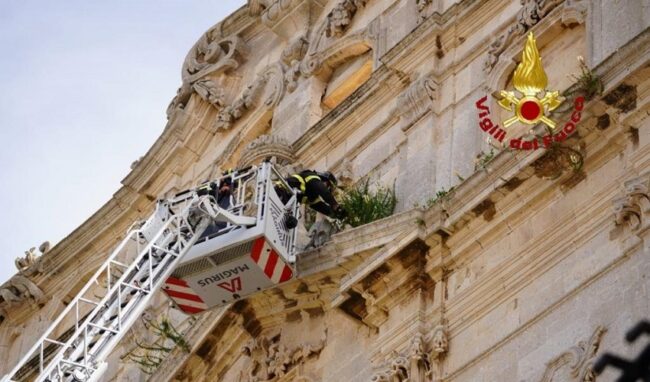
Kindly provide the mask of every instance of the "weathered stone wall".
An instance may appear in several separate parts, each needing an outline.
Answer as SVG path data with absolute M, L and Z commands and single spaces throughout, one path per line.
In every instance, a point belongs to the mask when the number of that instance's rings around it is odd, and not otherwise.
M 604 350 L 634 355 L 622 342 L 624 330 L 650 314 L 650 230 L 650 122 L 649 118 L 650 7 L 643 1 L 560 0 L 486 1 L 400 0 L 250 0 L 247 5 L 208 31 L 189 52 L 183 67 L 183 84 L 168 110 L 169 121 L 162 135 L 122 182 L 124 186 L 102 209 L 38 261 L 26 277 L 13 279 L 2 287 L 21 297 L 2 294 L 0 333 L 1 374 L 13 365 L 95 270 L 134 219 L 147 216 L 153 201 L 218 175 L 222 169 L 274 156 L 279 164 L 331 170 L 352 182 L 367 179 L 395 187 L 399 203 L 395 216 L 334 235 L 328 244 L 299 256 L 300 279 L 235 304 L 191 319 L 169 308 L 165 299 L 159 295 L 146 317 L 170 316 L 193 348 L 190 354 L 175 349 L 150 380 L 290 381 L 590 381 L 592 360 Z M 528 31 L 534 32 L 551 89 L 575 89 L 579 55 L 602 81 L 603 93 L 586 102 L 577 131 L 555 151 L 496 150 L 492 161 L 476 162 L 493 148 L 478 124 L 477 99 L 512 87 L 512 76 Z M 141 380 L 148 377 L 124 357 L 138 338 L 148 338 L 140 322 L 113 353 L 105 380 Z M 577 172 L 567 166 L 566 153 L 579 153 L 585 162 Z M 488 102 L 494 122 L 510 117 L 491 98 Z M 559 122 L 570 119 L 570 110 L 560 110 L 552 116 Z M 595 380 L 613 380 L 611 371 Z

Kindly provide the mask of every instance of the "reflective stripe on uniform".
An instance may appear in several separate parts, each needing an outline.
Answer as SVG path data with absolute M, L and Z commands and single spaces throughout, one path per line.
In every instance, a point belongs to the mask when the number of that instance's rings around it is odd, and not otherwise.
M 320 180 L 320 177 L 316 175 L 311 175 L 304 178 L 301 176 L 297 174 L 293 174 L 292 177 L 296 179 L 300 182 L 300 191 L 304 194 L 306 191 L 306 184 L 310 181 L 316 179 Z M 306 204 L 308 200 L 306 196 L 303 196 L 301 203 Z M 312 204 L 316 202 L 313 202 L 309 204 Z

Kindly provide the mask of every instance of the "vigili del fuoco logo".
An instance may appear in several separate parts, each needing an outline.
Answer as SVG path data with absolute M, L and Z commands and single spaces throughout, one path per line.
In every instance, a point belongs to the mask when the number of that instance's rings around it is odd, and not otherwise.
M 516 91 L 500 90 L 498 105 L 512 114 L 503 123 L 503 129 L 493 122 L 490 117 L 490 109 L 486 104 L 488 99 L 487 95 L 476 102 L 479 120 L 479 127 L 499 142 L 503 143 L 508 134 L 506 130 L 516 123 L 533 126 L 543 122 L 549 134 L 542 137 L 535 136 L 527 141 L 521 137 L 514 137 L 509 139 L 509 147 L 513 149 L 532 150 L 542 147 L 550 147 L 553 142 L 561 142 L 576 130 L 576 124 L 581 120 L 581 112 L 584 106 L 584 96 L 575 97 L 573 113 L 561 130 L 557 131 L 556 121 L 552 120 L 548 115 L 565 101 L 564 97 L 560 96 L 558 91 L 547 90 L 548 79 L 541 62 L 541 58 L 532 31 L 528 36 L 522 55 L 522 60 L 516 67 L 513 77 L 513 84 Z

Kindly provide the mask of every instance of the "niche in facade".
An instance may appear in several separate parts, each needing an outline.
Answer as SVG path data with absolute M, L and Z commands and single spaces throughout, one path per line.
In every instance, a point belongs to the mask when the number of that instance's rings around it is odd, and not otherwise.
M 361 55 L 352 58 L 344 62 L 333 70 L 322 99 L 322 104 L 328 109 L 333 109 L 356 90 L 366 81 L 370 78 L 373 68 L 372 52 L 369 51 Z

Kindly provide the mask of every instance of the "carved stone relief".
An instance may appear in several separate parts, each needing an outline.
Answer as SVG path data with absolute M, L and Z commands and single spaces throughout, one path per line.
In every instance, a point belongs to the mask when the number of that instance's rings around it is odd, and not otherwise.
M 25 251 L 25 257 L 17 257 L 15 260 L 15 265 L 18 271 L 22 274 L 26 276 L 32 276 L 43 272 L 43 265 L 42 256 L 49 251 L 50 247 L 50 243 L 46 241 L 39 246 L 39 250 L 40 254 L 36 254 L 36 249 L 34 246 L 27 251 Z
M 261 135 L 249 143 L 244 149 L 239 162 L 239 166 L 243 167 L 260 162 L 265 159 L 269 158 L 276 164 L 283 166 L 291 163 L 295 160 L 294 151 L 290 144 L 285 139 L 271 135 Z
M 15 275 L 0 287 L 0 296 L 2 299 L 0 302 L 0 316 L 3 320 L 7 315 L 7 309 L 12 307 L 27 300 L 31 300 L 40 305 L 46 302 L 46 297 L 41 289 L 29 279 L 22 274 Z
M 416 0 L 416 5 L 418 13 L 418 24 L 428 17 L 431 13 L 431 10 L 433 1 L 431 0 Z
M 375 373 L 371 378 L 371 382 L 425 382 L 431 376 L 432 372 L 429 356 L 425 349 L 423 334 L 417 333 L 413 338 L 408 349 L 402 353 L 394 351 L 389 359 L 379 372 Z
M 294 348 L 290 349 L 281 343 L 281 334 L 270 337 L 262 335 L 250 340 L 242 349 L 242 353 L 250 359 L 250 363 L 246 371 L 245 380 L 252 382 L 262 382 L 271 381 L 284 376 L 294 367 L 307 361 L 307 359 L 313 356 L 318 356 L 325 346 L 327 333 L 324 331 L 322 339 L 315 343 L 306 343 Z
M 302 60 L 307 52 L 309 44 L 305 38 L 301 36 L 290 43 L 282 53 L 281 58 L 285 72 L 285 81 L 288 91 L 292 92 L 296 89 L 298 80 L 300 78 L 301 72 L 300 68 Z
M 184 83 L 193 83 L 209 74 L 216 74 L 225 72 L 236 69 L 243 63 L 247 50 L 246 45 L 242 39 L 237 36 L 232 36 L 220 39 L 215 27 L 203 35 L 190 51 L 183 65 L 182 78 Z
M 625 191 L 625 195 L 616 199 L 613 201 L 616 224 L 623 226 L 632 231 L 633 233 L 638 234 L 646 230 L 650 225 L 650 173 L 646 173 L 640 177 L 626 181 L 624 185 Z
M 324 1 L 314 0 L 248 0 L 249 11 L 252 16 L 260 16 L 261 22 L 277 35 L 287 40 L 300 33 L 306 33 L 309 26 L 309 21 L 322 7 Z
M 500 56 L 515 38 L 522 35 L 544 18 L 544 17 L 565 0 L 521 0 L 522 7 L 517 16 L 515 24 L 509 27 L 506 32 L 500 35 L 489 45 L 488 52 L 488 57 L 484 65 L 484 70 L 488 73 L 494 68 L 498 61 Z
M 277 63 L 268 67 L 263 71 L 256 78 L 232 104 L 225 107 L 219 112 L 214 126 L 216 130 L 227 130 L 249 110 L 258 105 L 260 97 L 266 96 L 262 102 L 263 106 L 270 109 L 276 106 L 284 94 L 284 73 L 281 64 Z
M 588 7 L 586 0 L 566 0 L 562 10 L 561 20 L 562 24 L 566 26 L 570 26 L 584 23 L 586 18 Z
M 397 98 L 397 103 L 394 109 L 394 113 L 401 119 L 402 130 L 406 130 L 418 120 L 427 112 L 433 109 L 433 102 L 437 88 L 437 85 L 431 75 L 425 75 L 415 81 Z
M 437 360 L 441 359 L 448 350 L 448 337 L 446 327 L 445 325 L 439 324 L 433 329 L 432 336 L 431 343 L 432 341 L 431 360 Z
M 339 37 L 343 35 L 351 23 L 357 11 L 366 5 L 367 0 L 345 0 L 338 3 L 330 12 L 327 17 L 327 21 L 325 33 L 327 37 Z
M 593 364 L 595 360 L 602 337 L 606 331 L 604 327 L 598 326 L 588 341 L 580 341 L 577 345 L 572 347 L 554 359 L 547 363 L 546 369 L 540 382 L 567 382 L 571 381 L 580 382 L 596 382 L 596 376 L 593 371 Z M 560 374 L 565 368 L 568 373 Z M 566 379 L 567 376 L 572 379 Z
M 209 103 L 218 109 L 223 108 L 225 100 L 225 95 L 223 89 L 218 86 L 215 81 L 208 79 L 202 79 L 197 81 L 192 85 L 192 89 L 205 101 Z
M 171 101 L 167 109 L 167 117 L 170 118 L 178 109 L 184 109 L 194 90 L 205 100 L 215 106 L 223 106 L 223 93 L 213 80 L 198 81 L 208 75 L 219 75 L 238 68 L 244 61 L 247 50 L 245 42 L 237 36 L 222 38 L 219 31 L 219 24 L 206 32 L 192 48 L 185 59 L 182 70 L 182 84 L 177 91 L 176 95 Z

